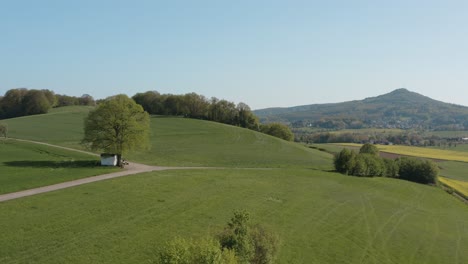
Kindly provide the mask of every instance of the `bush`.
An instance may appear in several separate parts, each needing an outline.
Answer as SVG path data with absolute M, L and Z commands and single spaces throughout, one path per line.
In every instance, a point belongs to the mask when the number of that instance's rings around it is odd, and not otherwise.
M 397 161 L 390 159 L 383 159 L 385 166 L 385 177 L 397 178 L 399 175 L 399 166 Z
M 291 141 L 294 139 L 294 135 L 288 126 L 285 125 L 280 123 L 272 123 L 268 124 L 265 124 L 260 126 L 260 132 L 276 137 L 289 141 Z
M 374 145 L 369 143 L 365 143 L 360 149 L 359 153 L 362 154 L 368 154 L 378 156 L 379 152 L 378 148 Z
M 368 144 L 366 148 L 362 147 L 359 154 L 356 155 L 354 152 L 347 149 L 344 149 L 334 157 L 334 163 L 336 171 L 345 174 L 356 176 L 382 176 L 405 179 L 406 180 L 426 184 L 436 184 L 439 170 L 436 164 L 429 160 L 422 160 L 404 157 L 396 160 L 386 159 L 379 157 L 374 151 L 375 146 Z
M 276 254 L 278 249 L 279 241 L 277 236 L 270 232 L 269 232 L 262 227 L 258 225 L 252 228 L 251 236 L 253 241 L 255 251 L 250 263 L 261 264 L 267 264 L 274 263 L 276 258 Z
M 219 236 L 215 239 L 186 240 L 181 238 L 177 238 L 167 244 L 159 254 L 156 263 L 173 264 L 203 263 L 229 264 L 244 263 L 267 264 L 274 263 L 279 245 L 277 236 L 258 225 L 251 227 L 249 224 L 249 214 L 244 211 L 236 211 L 227 226 Z
M 213 239 L 207 238 L 196 240 L 186 240 L 182 238 L 177 238 L 166 244 L 165 248 L 159 253 L 158 263 L 173 264 L 210 263 L 216 264 L 227 263 L 238 263 L 234 255 L 234 259 L 231 253 L 222 251 L 219 242 Z
M 437 166 L 434 162 L 427 160 L 423 160 L 403 157 L 398 159 L 399 165 L 399 178 L 410 181 L 426 184 L 433 184 L 437 182 L 437 178 L 438 176 L 439 170 Z
M 334 162 L 335 170 L 338 172 L 345 174 L 352 174 L 353 168 L 355 167 L 355 163 L 356 155 L 354 151 L 344 148 L 341 152 L 336 155 L 335 154 Z

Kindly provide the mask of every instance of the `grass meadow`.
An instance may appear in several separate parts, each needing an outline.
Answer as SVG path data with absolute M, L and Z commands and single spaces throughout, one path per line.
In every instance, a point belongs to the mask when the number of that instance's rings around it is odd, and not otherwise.
M 115 168 L 108 168 L 99 166 L 99 158 L 94 156 L 53 147 L 43 145 L 12 140 L 0 140 L 0 194 L 8 193 L 23 190 L 34 188 L 91 176 L 98 175 L 118 170 Z
M 211 166 L 234 167 L 292 167 L 332 169 L 331 155 L 307 148 L 295 143 L 283 141 L 270 136 L 249 130 L 208 121 L 188 119 L 175 117 L 151 117 L 151 149 L 147 151 L 139 151 L 123 155 L 126 159 L 151 165 L 172 166 Z M 10 137 L 33 140 L 82 149 L 79 143 L 83 136 L 83 121 L 90 108 L 86 107 L 64 107 L 64 109 L 58 108 L 49 114 L 10 119 L 6 121 L 9 126 L 9 133 Z
M 307 169 L 248 169 L 169 171 L 148 173 L 105 181 L 6 202 L 0 204 L 0 263 L 150 263 L 164 242 L 177 236 L 194 238 L 214 235 L 221 230 L 236 209 L 245 209 L 251 212 L 252 222 L 259 223 L 276 232 L 281 239 L 278 263 L 458 263 L 468 263 L 468 212 L 465 205 L 438 188 L 398 180 L 383 178 L 361 178 L 344 176 L 339 174 Z
M 3 122 L 7 123 L 9 132 L 8 133 L 9 137 L 31 140 L 50 143 L 68 147 L 79 148 L 83 149 L 79 144 L 83 137 L 84 132 L 83 131 L 84 119 L 92 108 L 93 107 L 77 106 L 73 106 L 69 107 L 53 108 L 48 114 L 28 116 L 3 120 Z
M 468 263 L 468 212 L 466 205 L 438 188 L 395 179 L 350 177 L 332 172 L 332 156 L 328 153 L 244 129 L 205 121 L 170 117 L 151 117 L 151 151 L 126 154 L 128 160 L 154 165 L 169 166 L 200 166 L 223 167 L 216 169 L 180 170 L 152 172 L 98 182 L 0 203 L 0 263 L 151 263 L 157 252 L 165 242 L 177 236 L 188 238 L 212 236 L 221 231 L 236 209 L 248 209 L 253 223 L 260 223 L 278 234 L 281 241 L 278 263 L 390 263 Z M 22 186 L 24 181 L 34 180 L 42 184 L 55 171 L 64 171 L 56 175 L 75 177 L 80 169 L 62 165 L 57 168 L 50 165 L 90 159 L 87 155 L 28 143 L 0 145 L 1 175 L 6 170 L 23 172 L 23 176 L 7 179 L 14 187 Z M 83 120 L 90 108 L 74 107 L 55 110 L 49 114 L 6 120 L 10 129 L 9 136 L 80 148 Z M 464 170 L 460 164 L 450 164 L 453 173 Z
M 152 117 L 151 122 L 151 151 L 128 154 L 128 160 L 133 160 L 147 164 L 171 166 L 214 166 L 247 168 L 251 167 L 260 168 L 296 167 L 321 169 L 328 170 L 332 169 L 331 155 L 311 149 L 295 143 L 283 141 L 273 137 L 246 129 L 221 124 L 208 121 L 178 118 L 162 117 Z

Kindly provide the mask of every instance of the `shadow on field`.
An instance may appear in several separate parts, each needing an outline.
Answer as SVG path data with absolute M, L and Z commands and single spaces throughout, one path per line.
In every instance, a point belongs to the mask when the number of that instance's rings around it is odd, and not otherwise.
M 69 161 L 31 161 L 25 160 L 23 161 L 8 161 L 3 163 L 7 166 L 16 167 L 44 168 L 88 168 L 100 166 L 100 162 L 96 160 L 91 160 Z

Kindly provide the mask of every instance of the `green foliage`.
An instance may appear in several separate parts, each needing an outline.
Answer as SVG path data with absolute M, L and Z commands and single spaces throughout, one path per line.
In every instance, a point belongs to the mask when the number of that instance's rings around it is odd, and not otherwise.
M 268 231 L 259 225 L 250 228 L 249 220 L 250 216 L 246 211 L 235 211 L 233 216 L 227 226 L 222 233 L 218 235 L 219 242 L 214 239 L 210 239 L 188 240 L 177 238 L 166 244 L 164 248 L 159 254 L 157 263 L 171 264 L 174 263 L 217 263 L 221 264 L 236 263 L 271 264 L 275 260 L 278 247 L 278 238 L 272 233 Z
M 268 124 L 264 124 L 260 125 L 260 132 L 276 137 L 289 141 L 291 141 L 295 138 L 289 127 L 283 124 L 279 123 L 270 123 Z
M 385 164 L 385 177 L 397 178 L 399 173 L 399 165 L 398 161 L 391 159 L 385 159 L 384 157 L 383 161 Z
M 345 147 L 342 151 L 335 155 L 334 162 L 335 170 L 338 172 L 345 174 L 350 174 L 355 166 L 356 158 L 356 153 L 353 151 L 346 148 Z
M 275 262 L 278 247 L 278 238 L 275 234 L 268 231 L 259 225 L 251 227 L 249 223 L 250 217 L 246 211 L 235 211 L 233 216 L 224 231 L 219 236 L 220 243 L 224 250 L 231 250 L 235 252 L 240 263 L 270 264 Z
M 8 125 L 5 123 L 0 123 L 0 136 L 4 136 L 2 137 L 7 138 L 8 134 Z
M 53 100 L 51 96 L 53 97 L 53 93 L 48 90 L 30 90 L 22 88 L 23 89 L 12 89 L 6 92 L 5 96 L 1 98 L 0 102 L 1 114 L 0 118 L 10 118 L 29 115 L 42 114 L 47 113 L 53 104 Z
M 205 264 L 222 264 L 235 263 L 236 259 L 231 252 L 223 252 L 218 241 L 209 238 L 205 238 L 196 240 L 188 240 L 181 238 L 175 238 L 175 239 L 167 243 L 163 250 L 160 252 L 156 263 L 165 264 L 192 264 L 196 263 Z
M 84 135 L 82 143 L 86 145 L 93 150 L 102 150 L 106 152 L 122 155 L 123 153 L 137 148 L 144 149 L 148 147 L 149 135 L 149 114 L 143 110 L 143 108 L 125 95 L 118 95 L 109 98 L 103 102 L 94 110 L 90 112 L 85 120 Z
M 254 247 L 252 238 L 250 232 L 249 221 L 250 215 L 245 211 L 235 211 L 233 216 L 225 229 L 219 236 L 220 243 L 222 247 L 236 252 L 236 255 L 241 263 L 249 263 L 250 259 L 252 259 L 254 255 Z
M 382 158 L 375 154 L 375 151 L 371 148 L 366 147 L 364 151 L 362 146 L 360 153 L 357 155 L 352 151 L 345 148 L 335 156 L 334 162 L 335 170 L 338 172 L 355 176 L 382 176 L 395 178 L 399 178 L 425 184 L 436 183 L 439 169 L 435 163 L 429 160 L 422 160 L 403 157 L 396 160 Z
M 384 176 L 386 173 L 386 164 L 383 159 L 378 156 L 374 154 L 362 153 L 362 152 L 356 155 L 354 151 L 345 148 L 336 155 L 334 160 L 335 170 L 340 173 L 352 175 L 357 176 Z
M 254 255 L 250 263 L 259 264 L 271 264 L 275 262 L 277 255 L 279 244 L 279 240 L 277 236 L 273 233 L 266 230 L 260 225 L 255 225 L 251 230 L 251 234 L 255 250 Z
M 249 106 L 244 103 L 239 103 L 237 106 L 232 102 L 225 100 L 220 100 L 216 98 L 209 100 L 205 97 L 194 93 L 190 93 L 183 95 L 164 94 L 154 91 L 148 91 L 144 93 L 138 93 L 132 97 L 137 103 L 143 106 L 143 108 L 151 114 L 160 115 L 166 115 L 181 116 L 193 118 L 202 119 L 238 126 L 250 129 L 257 130 L 259 125 L 257 117 L 252 112 Z
M 412 158 L 403 157 L 398 159 L 399 167 L 399 178 L 410 181 L 426 184 L 436 184 L 439 170 L 436 164 L 429 160 L 423 160 Z
M 369 143 L 365 143 L 360 149 L 359 153 L 362 154 L 368 154 L 376 156 L 379 154 L 379 150 L 378 149 L 375 145 Z

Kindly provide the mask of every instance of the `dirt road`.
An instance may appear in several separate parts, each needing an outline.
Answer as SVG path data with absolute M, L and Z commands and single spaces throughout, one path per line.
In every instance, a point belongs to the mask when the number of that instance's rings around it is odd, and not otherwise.
M 197 167 L 167 167 L 151 166 L 130 162 L 130 165 L 127 165 L 122 171 L 100 175 L 66 182 L 56 184 L 12 193 L 4 194 L 0 195 L 0 202 L 11 200 L 34 195 L 53 191 L 72 187 L 80 185 L 104 180 L 125 176 L 146 172 L 155 171 L 172 170 L 195 169 L 215 169 L 217 168 Z M 98 156 L 97 154 L 89 152 L 54 145 L 46 143 L 19 139 L 13 139 L 15 140 L 28 142 L 50 146 L 88 154 Z

